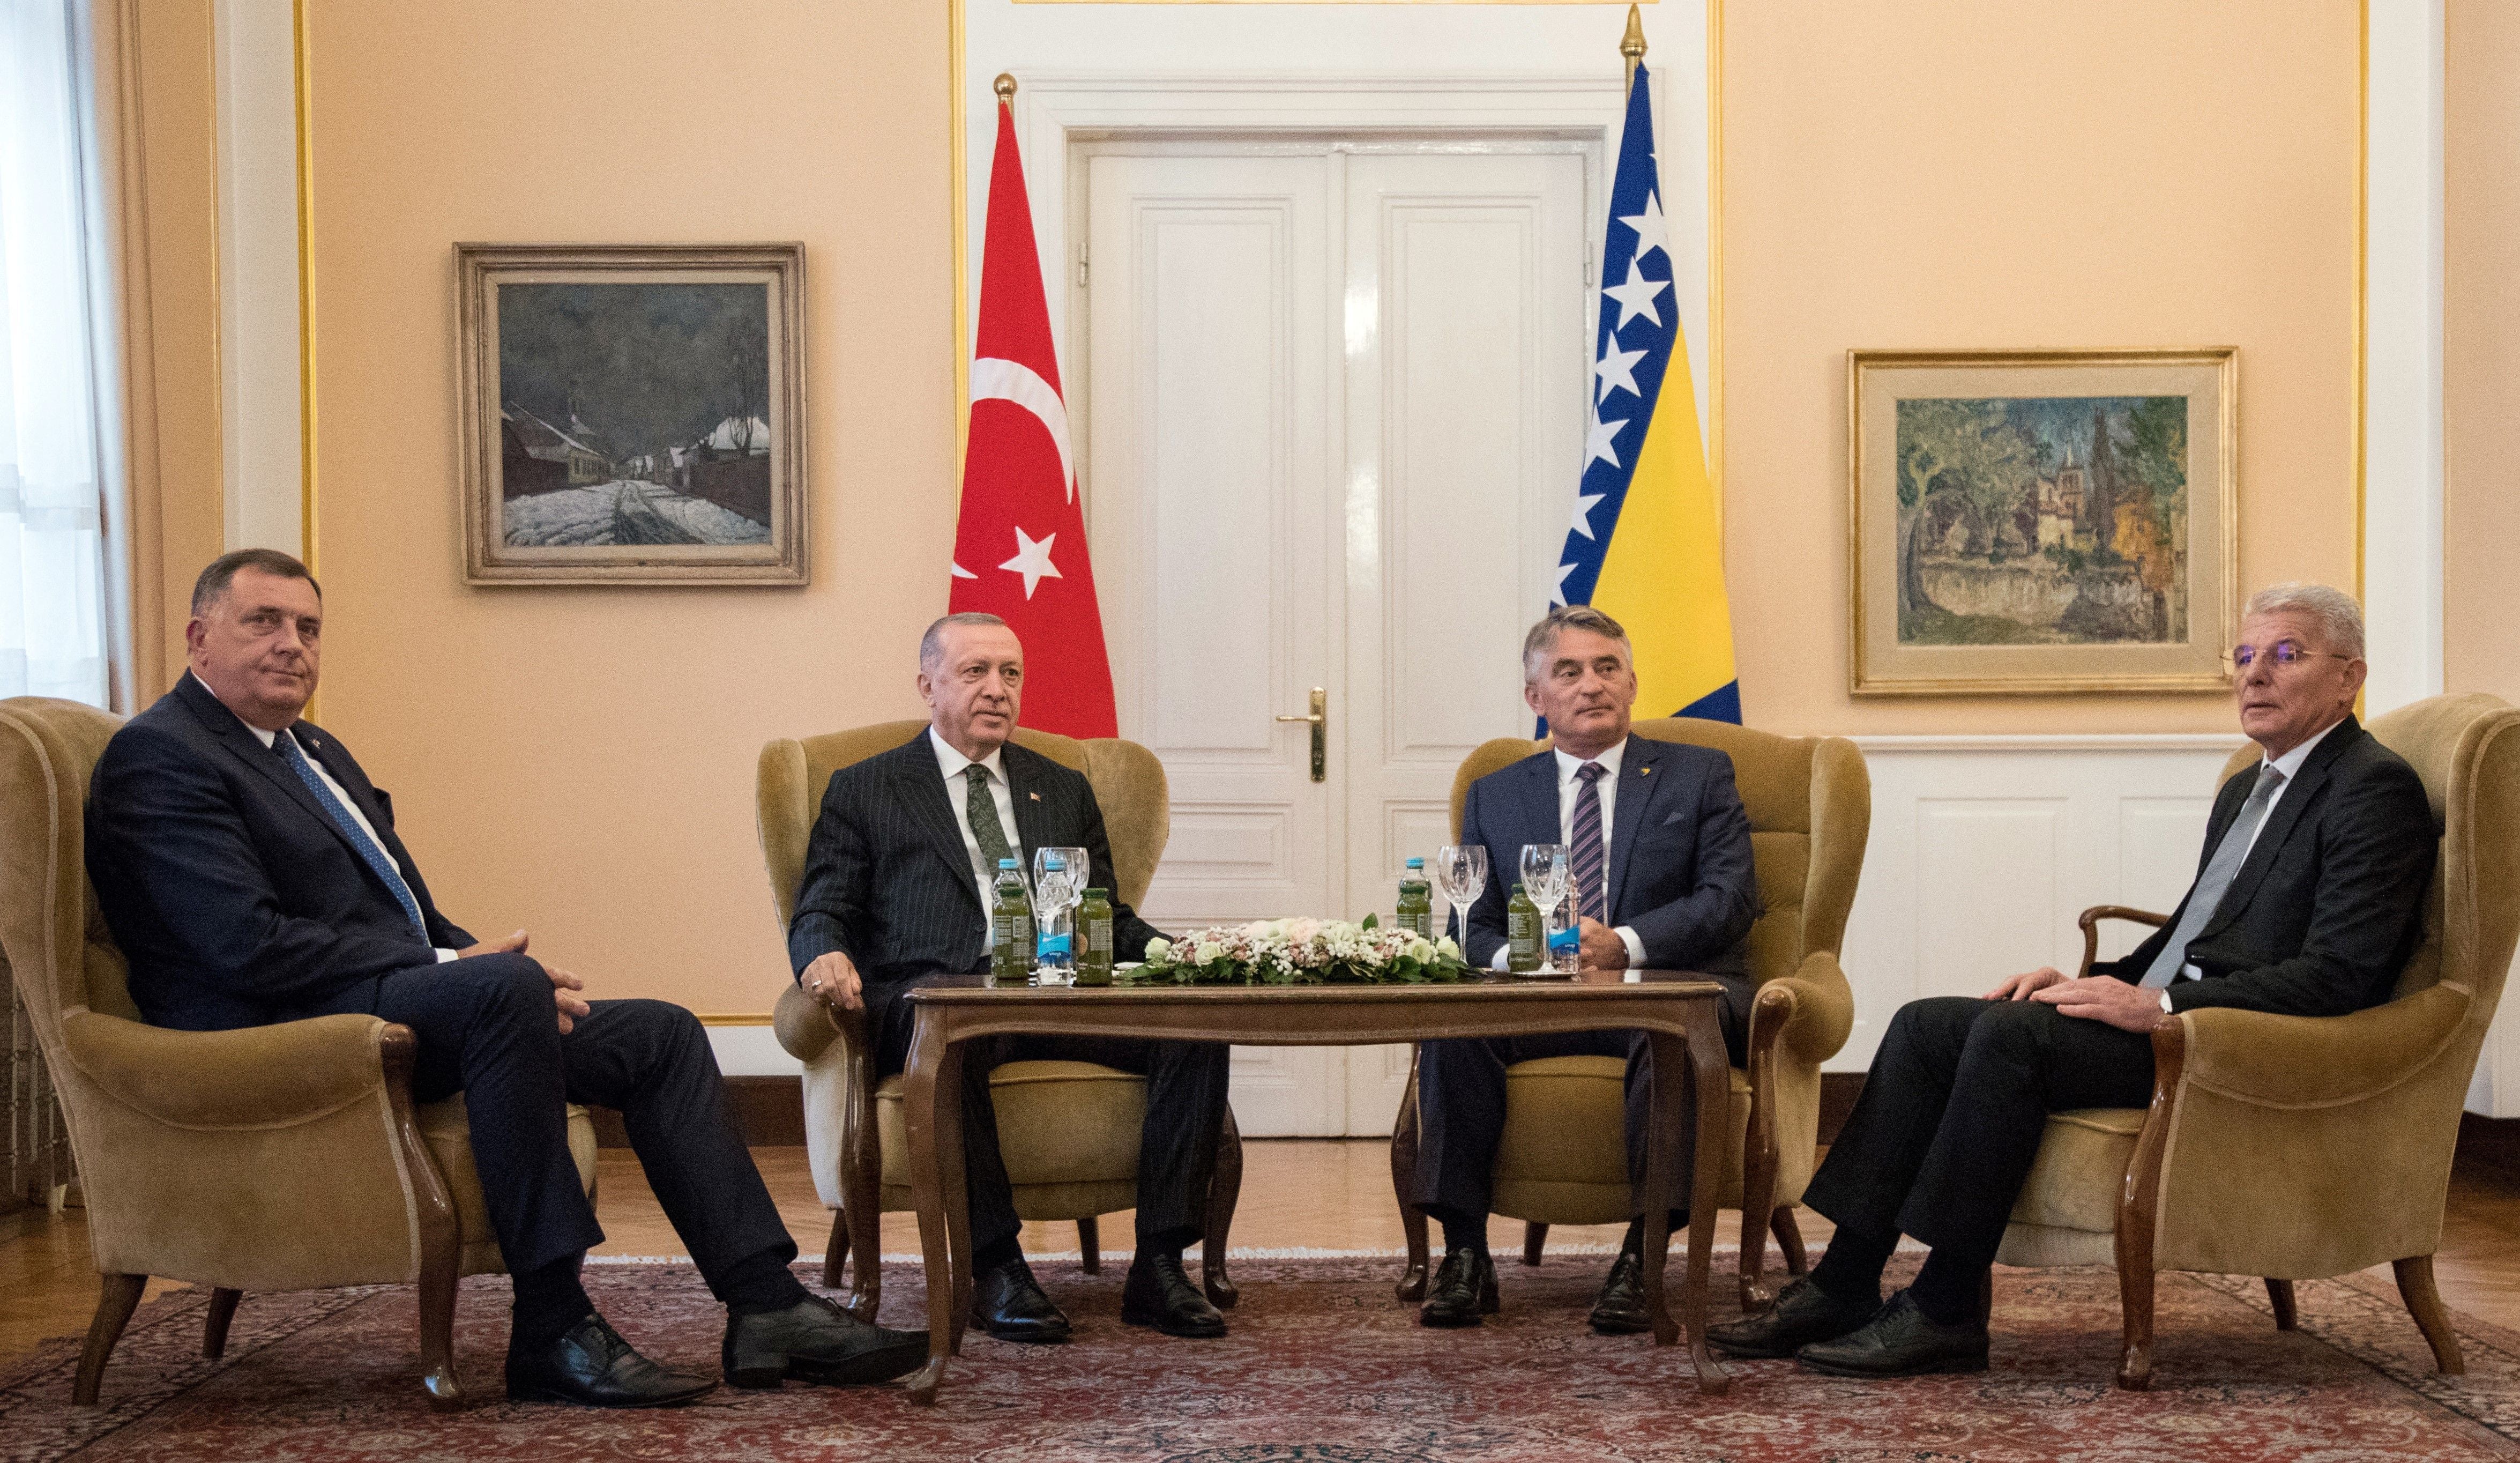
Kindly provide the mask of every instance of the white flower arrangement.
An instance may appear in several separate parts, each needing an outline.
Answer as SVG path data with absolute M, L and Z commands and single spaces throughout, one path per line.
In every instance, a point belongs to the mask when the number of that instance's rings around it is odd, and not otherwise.
M 1360 924 L 1304 918 L 1269 920 L 1192 931 L 1177 939 L 1149 939 L 1136 979 L 1180 983 L 1303 984 L 1318 983 L 1407 983 L 1458 981 L 1472 975 L 1451 937 L 1429 940 L 1410 930 L 1380 928 L 1374 916 Z

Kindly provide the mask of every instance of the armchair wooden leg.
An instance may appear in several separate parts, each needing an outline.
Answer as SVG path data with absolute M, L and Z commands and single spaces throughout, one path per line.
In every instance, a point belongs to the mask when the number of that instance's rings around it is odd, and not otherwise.
M 2265 1282 L 2272 1305 L 2276 1329 L 2288 1332 L 2297 1329 L 2297 1308 L 2294 1283 L 2289 1280 L 2269 1277 Z
M 1202 1249 L 1202 1290 L 1211 1303 L 1222 1309 L 1232 1309 L 1238 1301 L 1238 1290 L 1228 1271 L 1228 1250 L 1243 1173 L 1243 1152 L 1238 1126 L 1229 1106 L 1224 1116 L 1214 1168 L 1212 1172 Z
M 1541 1262 L 1546 1240 L 1551 1226 L 1544 1222 L 1526 1221 L 1521 1262 L 1527 1266 L 1538 1266 Z
M 873 1324 L 879 1310 L 881 1288 L 881 1211 L 874 1184 L 852 1185 L 844 1175 L 848 1206 L 835 1217 L 835 1227 L 848 1226 L 844 1245 L 850 1256 L 850 1290 L 837 1303 L 859 1319 Z M 836 1271 L 831 1276 L 836 1284 Z
M 2393 1267 L 2402 1299 L 2432 1349 L 2439 1371 L 2446 1375 L 2463 1375 L 2466 1371 L 2458 1340 L 2436 1288 L 2431 1255 L 2395 1260 Z
M 826 1289 L 838 1289 L 842 1282 L 845 1262 L 850 1251 L 850 1241 L 845 1212 L 834 1210 L 824 1261 L 822 1285 Z
M 1081 1268 L 1087 1275 L 1099 1275 L 1101 1271 L 1101 1255 L 1099 1239 L 1099 1217 L 1085 1216 L 1076 1221 L 1078 1231 Z
M 1416 1059 L 1413 1053 L 1413 1067 L 1390 1143 L 1389 1160 L 1407 1254 L 1404 1271 L 1394 1289 L 1397 1300 L 1416 1303 L 1424 1299 L 1429 1275 L 1429 1226 L 1426 1214 L 1409 1200 L 1415 1186 L 1418 1150 L 1418 1124 Z
M 463 1391 L 453 1363 L 453 1326 L 459 1277 L 457 1249 L 451 1244 L 434 1254 L 431 1247 L 425 1247 L 418 1286 L 419 1335 L 424 1387 L 433 1410 L 454 1411 L 463 1405 Z
M 214 1361 L 222 1357 L 233 1318 L 243 1292 L 234 1289 L 214 1288 L 205 1313 L 202 1353 L 205 1358 Z
M 1809 1267 L 1807 1251 L 1798 1227 L 1793 1205 L 1776 1207 L 1772 1218 L 1772 1229 L 1781 1251 L 1788 1273 L 1797 1276 L 1807 1274 Z
M 103 1372 L 113 1349 L 145 1291 L 148 1278 L 145 1274 L 103 1274 L 100 1297 L 74 1379 L 72 1401 L 77 1406 L 92 1406 L 98 1403 Z

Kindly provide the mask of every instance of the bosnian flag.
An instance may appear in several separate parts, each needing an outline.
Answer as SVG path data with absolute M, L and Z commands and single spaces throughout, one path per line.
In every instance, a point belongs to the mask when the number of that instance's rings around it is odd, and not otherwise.
M 1674 270 L 1659 193 L 1645 67 L 1639 65 L 1633 80 L 1609 210 L 1587 451 L 1573 525 L 1565 541 L 1553 603 L 1592 605 L 1622 623 L 1633 645 L 1640 686 L 1637 712 L 1649 717 L 1680 715 L 1739 723 L 1741 715 L 1713 486 L 1707 470 L 1673 286 Z
M 984 612 L 1001 616 L 1024 643 L 1026 667 L 1022 721 L 1038 729 L 1082 739 L 1118 735 L 1110 671 L 1085 536 L 1068 425 L 1011 109 L 1001 100 L 988 204 L 976 341 L 970 375 L 970 414 L 949 605 L 952 613 Z

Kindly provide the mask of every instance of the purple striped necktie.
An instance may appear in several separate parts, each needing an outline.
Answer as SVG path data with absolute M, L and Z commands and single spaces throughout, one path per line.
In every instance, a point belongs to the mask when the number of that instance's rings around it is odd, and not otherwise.
M 1570 880 L 1576 900 L 1576 914 L 1607 924 L 1606 892 L 1603 878 L 1605 863 L 1602 831 L 1602 818 L 1598 783 L 1607 770 L 1597 761 L 1586 761 L 1576 769 L 1581 784 L 1576 797 L 1569 842 Z

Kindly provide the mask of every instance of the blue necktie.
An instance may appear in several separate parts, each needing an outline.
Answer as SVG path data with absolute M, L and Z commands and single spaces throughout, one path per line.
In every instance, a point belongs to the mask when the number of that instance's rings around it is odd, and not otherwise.
M 414 924 L 423 944 L 430 943 L 421 911 L 412 892 L 379 843 L 365 832 L 307 758 L 292 731 L 285 730 L 275 736 L 273 747 L 314 797 L 319 805 L 372 871 L 379 876 Z

